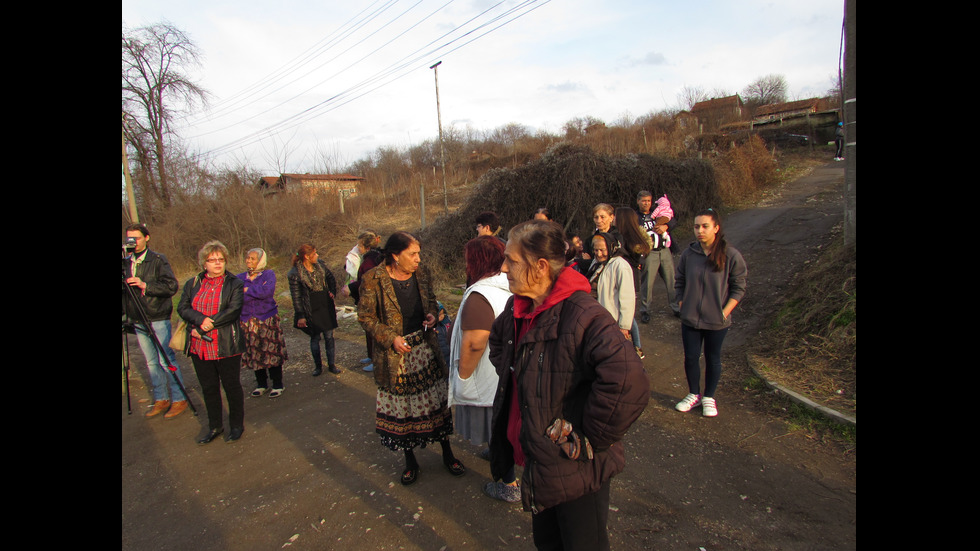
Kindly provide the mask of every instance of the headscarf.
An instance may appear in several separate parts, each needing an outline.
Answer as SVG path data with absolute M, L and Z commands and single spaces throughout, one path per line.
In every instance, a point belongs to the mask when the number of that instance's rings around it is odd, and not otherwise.
M 266 252 L 262 249 L 257 247 L 251 249 L 246 252 L 246 257 L 253 252 L 258 254 L 258 261 L 254 269 L 247 269 L 248 274 L 251 276 L 260 274 L 265 268 L 267 264 L 267 257 Z
M 608 252 L 606 261 L 601 262 L 594 258 L 588 270 L 586 275 L 589 280 L 593 282 L 597 279 L 598 273 L 601 273 L 601 268 L 610 260 L 615 256 L 621 256 L 623 251 L 620 249 L 618 240 L 611 234 L 607 232 L 599 232 L 592 237 L 599 236 L 606 242 Z

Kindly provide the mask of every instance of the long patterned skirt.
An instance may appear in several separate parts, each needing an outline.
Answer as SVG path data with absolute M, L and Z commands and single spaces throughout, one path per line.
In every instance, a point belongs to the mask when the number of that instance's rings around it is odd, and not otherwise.
M 245 341 L 246 349 L 242 357 L 241 365 L 243 369 L 260 370 L 274 367 L 283 366 L 288 357 L 283 333 L 280 322 L 280 317 L 276 315 L 263 321 L 251 317 L 247 322 L 240 322 Z
M 388 448 L 395 451 L 414 448 L 445 439 L 453 433 L 452 415 L 448 403 L 448 383 L 441 371 L 430 346 L 421 339 L 422 330 L 405 337 L 413 349 L 404 357 L 396 385 L 387 388 L 379 387 L 377 394 L 376 421 L 376 431 L 381 437 L 382 444 Z

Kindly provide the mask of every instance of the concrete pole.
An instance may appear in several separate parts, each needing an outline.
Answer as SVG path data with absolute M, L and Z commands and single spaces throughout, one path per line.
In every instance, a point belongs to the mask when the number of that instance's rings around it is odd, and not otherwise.
M 439 128 L 439 135 L 441 156 L 442 174 L 444 193 L 444 203 L 445 213 L 448 217 L 448 194 L 446 178 L 444 146 L 441 119 L 441 113 L 439 96 L 438 77 L 438 67 L 442 62 L 440 61 L 429 68 L 434 70 L 437 107 L 437 116 Z
M 845 41 L 844 63 L 843 102 L 842 110 L 844 122 L 845 148 L 845 190 L 844 201 L 845 205 L 844 234 L 846 244 L 852 244 L 856 242 L 856 81 L 856 0 L 845 0 L 845 21 L 844 25 Z

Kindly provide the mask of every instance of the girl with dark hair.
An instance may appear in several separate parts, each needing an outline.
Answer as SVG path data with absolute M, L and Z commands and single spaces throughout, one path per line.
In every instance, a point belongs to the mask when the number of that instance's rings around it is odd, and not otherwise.
M 439 346 L 438 337 L 433 328 L 437 322 L 438 307 L 430 274 L 420 263 L 420 243 L 412 234 L 399 231 L 389 237 L 383 249 L 385 263 L 366 272 L 363 276 L 358 307 L 358 320 L 366 332 L 374 338 L 373 359 L 375 383 L 378 387 L 376 407 L 376 431 L 381 437 L 382 444 L 394 451 L 403 450 L 405 455 L 405 467 L 400 480 L 403 485 L 413 484 L 417 479 L 420 469 L 413 448 L 435 442 L 441 443 L 444 465 L 453 476 L 461 476 L 466 473 L 464 465 L 454 456 L 448 438 L 453 432 L 452 415 L 448 403 L 447 389 L 448 367 Z
M 721 374 L 721 350 L 724 339 L 731 324 L 731 313 L 744 296 L 747 276 L 746 264 L 739 251 L 726 242 L 719 215 L 712 208 L 696 214 L 694 229 L 696 241 L 683 251 L 676 266 L 675 288 L 679 303 L 686 378 L 689 386 L 689 394 L 675 406 L 678 411 L 686 412 L 700 404 L 704 416 L 713 417 L 718 414 L 715 394 Z M 703 396 L 700 387 L 700 357 L 703 350 L 705 359 L 705 382 Z
M 293 266 L 287 275 L 294 311 L 294 327 L 306 333 L 310 338 L 310 348 L 314 363 L 313 377 L 322 374 L 322 363 L 320 347 L 321 337 L 324 341 L 329 371 L 336 374 L 342 372 L 335 364 L 335 343 L 332 331 L 338 327 L 334 300 L 337 290 L 336 281 L 331 271 L 319 257 L 316 249 L 311 243 L 304 243 L 298 250 L 292 260 Z

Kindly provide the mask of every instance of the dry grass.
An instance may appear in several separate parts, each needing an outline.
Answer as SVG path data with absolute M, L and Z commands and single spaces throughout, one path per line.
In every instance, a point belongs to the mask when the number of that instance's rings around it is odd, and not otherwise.
M 824 252 L 799 275 L 796 286 L 777 315 L 770 329 L 762 333 L 754 343 L 754 356 L 763 373 L 768 379 L 798 391 L 838 411 L 856 416 L 856 247 L 844 245 L 842 237 L 838 236 Z

